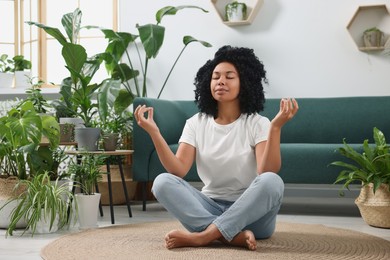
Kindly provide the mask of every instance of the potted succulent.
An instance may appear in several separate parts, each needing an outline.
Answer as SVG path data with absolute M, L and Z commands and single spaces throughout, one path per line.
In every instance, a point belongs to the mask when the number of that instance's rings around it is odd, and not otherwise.
M 384 34 L 381 30 L 376 27 L 371 28 L 367 29 L 363 32 L 363 42 L 365 47 L 383 47 L 384 45 Z
M 7 54 L 2 54 L 0 57 L 0 87 L 5 88 L 11 88 L 13 84 L 14 75 L 13 72 L 14 67 L 14 63 L 12 59 L 9 59 Z
M 247 7 L 245 3 L 235 1 L 231 3 L 228 3 L 225 7 L 225 16 L 227 21 L 232 22 L 242 21 L 246 19 L 247 17 Z
M 72 215 L 76 216 L 72 211 L 72 207 L 68 204 L 73 202 L 73 195 L 67 183 L 60 184 L 58 180 L 51 182 L 49 172 L 45 172 L 26 180 L 20 180 L 16 187 L 23 186 L 26 190 L 18 196 L 9 199 L 6 204 L 17 201 L 17 206 L 12 212 L 10 216 L 10 224 L 5 235 L 12 235 L 16 228 L 16 224 L 23 218 L 27 224 L 22 234 L 23 235 L 28 230 L 30 231 L 32 236 L 36 233 L 51 233 L 63 228 L 72 220 Z M 76 220 L 75 216 L 73 219 Z
M 17 55 L 13 57 L 14 64 L 14 68 L 13 70 L 15 74 L 15 87 L 22 87 L 24 88 L 29 86 L 29 80 L 31 77 L 31 70 L 30 72 L 31 67 L 31 63 L 29 60 L 25 59 L 23 55 Z
M 68 169 L 68 174 L 74 177 L 75 181 L 80 188 L 81 193 L 76 193 L 75 197 L 78 207 L 78 211 L 79 225 L 80 229 L 92 228 L 97 227 L 97 218 L 98 210 L 101 194 L 95 192 L 95 188 L 98 182 L 101 181 L 103 172 L 100 171 L 101 167 L 100 166 L 104 164 L 105 156 L 99 155 L 94 155 L 86 153 L 77 161 L 72 161 Z
M 355 201 L 365 222 L 372 226 L 390 228 L 390 148 L 386 141 L 384 134 L 378 128 L 373 128 L 374 145 L 370 145 L 368 139 L 364 140 L 362 151 L 360 152 L 354 149 L 343 140 L 344 146 L 338 149 L 339 153 L 344 157 L 348 158 L 348 162 L 340 161 L 333 162 L 330 164 L 345 168 L 340 173 L 335 182 L 336 183 L 344 182 L 343 188 L 348 188 L 351 183 L 362 183 L 361 191 L 359 196 Z

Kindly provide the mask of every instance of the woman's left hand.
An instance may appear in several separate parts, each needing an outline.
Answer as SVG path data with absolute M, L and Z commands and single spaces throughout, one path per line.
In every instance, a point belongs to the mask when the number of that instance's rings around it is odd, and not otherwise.
M 280 102 L 280 109 L 277 115 L 276 115 L 272 121 L 272 123 L 275 127 L 282 128 L 284 124 L 293 118 L 297 112 L 299 108 L 297 101 L 293 98 L 294 99 L 286 98 L 282 98 Z

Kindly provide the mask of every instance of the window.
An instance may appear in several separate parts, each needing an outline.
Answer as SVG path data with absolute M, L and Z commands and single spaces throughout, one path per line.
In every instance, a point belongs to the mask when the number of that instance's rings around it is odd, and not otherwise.
M 78 7 L 83 12 L 82 21 L 82 26 L 93 25 L 118 30 L 118 0 L 72 0 L 60 1 L 38 0 L 0 0 L 0 9 L 5 15 L 0 16 L 0 24 L 8 26 L 2 26 L 0 30 L 0 54 L 6 53 L 11 57 L 18 54 L 22 54 L 32 62 L 32 73 L 33 77 L 38 77 L 49 83 L 60 84 L 63 78 L 68 77 L 69 73 L 65 67 L 65 63 L 61 54 L 61 45 L 53 38 L 42 30 L 35 26 L 31 26 L 25 23 L 27 21 L 32 21 L 41 23 L 51 27 L 59 28 L 62 33 L 66 35 L 61 23 L 62 16 L 66 13 L 72 12 Z M 79 42 L 86 48 L 88 57 L 104 51 L 107 43 L 99 29 L 82 29 L 80 33 Z M 92 80 L 97 83 L 108 76 L 104 69 L 100 69 Z

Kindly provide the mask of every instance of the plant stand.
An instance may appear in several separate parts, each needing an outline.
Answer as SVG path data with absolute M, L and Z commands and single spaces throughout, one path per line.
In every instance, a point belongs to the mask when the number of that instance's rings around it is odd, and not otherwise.
M 368 225 L 376 227 L 385 228 L 390 228 L 390 198 L 389 185 L 382 184 L 377 190 L 375 194 L 373 192 L 373 185 L 369 184 L 361 188 L 360 196 L 355 200 L 356 205 L 357 205 L 364 220 Z

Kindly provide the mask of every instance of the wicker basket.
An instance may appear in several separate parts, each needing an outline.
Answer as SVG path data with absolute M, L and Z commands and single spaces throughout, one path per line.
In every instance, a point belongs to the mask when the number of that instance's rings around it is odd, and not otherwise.
M 0 200 L 6 200 L 10 198 L 11 197 L 20 195 L 25 189 L 26 188 L 23 189 L 20 185 L 18 190 L 15 190 L 15 187 L 19 180 L 17 177 L 14 177 L 13 176 L 6 178 L 1 178 L 0 176 Z
M 363 218 L 366 223 L 371 226 L 383 228 L 390 228 L 390 198 L 389 185 L 383 184 L 378 188 L 375 194 L 373 192 L 373 185 L 369 184 L 361 188 L 360 195 L 355 201 Z

